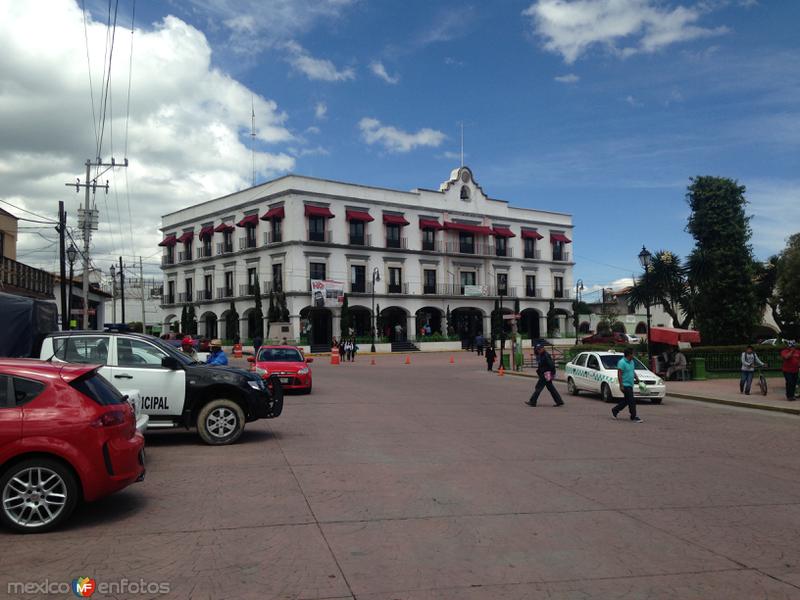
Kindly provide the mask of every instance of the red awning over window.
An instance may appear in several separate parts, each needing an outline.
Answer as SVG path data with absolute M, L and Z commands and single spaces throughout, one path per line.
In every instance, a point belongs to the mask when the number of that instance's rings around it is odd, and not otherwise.
M 425 219 L 420 218 L 419 225 L 420 229 L 442 230 L 444 228 L 437 220 Z
M 282 206 L 273 207 L 268 210 L 261 218 L 261 220 L 283 219 L 285 216 L 284 206 L 280 205 Z
M 571 240 L 567 238 L 564 234 L 556 233 L 551 233 L 550 237 L 551 241 L 552 242 L 556 242 L 571 243 Z
M 177 242 L 182 243 L 186 243 L 192 241 L 192 240 L 194 236 L 194 232 L 192 231 L 186 231 L 188 232 L 184 232 L 181 236 L 177 238 Z
M 538 231 L 529 229 L 521 229 L 521 237 L 524 239 L 529 239 L 540 240 L 544 238 Z
M 213 231 L 223 233 L 232 231 L 236 228 L 232 225 L 230 225 L 225 223 L 221 223 L 221 224 L 215 227 Z
M 493 229 L 494 234 L 496 237 L 511 238 L 516 236 L 508 227 L 500 226 L 494 226 Z
M 237 227 L 255 227 L 258 223 L 259 218 L 257 214 L 253 214 L 245 217 L 237 223 Z
M 169 247 L 173 246 L 177 244 L 177 239 L 175 234 L 170 234 L 161 241 L 158 245 L 162 247 Z
M 374 218 L 369 214 L 370 213 L 365 211 L 351 210 L 346 210 L 346 221 L 374 222 Z
M 305 217 L 317 217 L 334 218 L 335 216 L 328 207 L 311 205 L 305 204 Z
M 207 239 L 213 236 L 214 230 L 214 226 L 206 226 L 201 229 L 197 237 L 201 240 Z
M 406 226 L 410 223 L 401 215 L 383 214 L 383 220 L 384 224 Z
M 471 233 L 481 235 L 492 235 L 493 231 L 490 227 L 468 224 L 453 222 L 444 222 L 444 229 Z

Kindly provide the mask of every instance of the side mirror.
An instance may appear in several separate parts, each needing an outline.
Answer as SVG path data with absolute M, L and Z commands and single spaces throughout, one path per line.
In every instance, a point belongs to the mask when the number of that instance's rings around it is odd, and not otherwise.
M 305 359 L 306 364 L 307 363 L 312 363 L 314 360 L 314 358 L 309 357 Z
M 251 363 L 255 363 L 256 359 L 255 360 L 255 356 L 248 356 L 247 359 L 248 362 Z
M 170 356 L 162 357 L 161 366 L 173 370 L 179 370 L 181 367 L 180 363 L 176 357 Z

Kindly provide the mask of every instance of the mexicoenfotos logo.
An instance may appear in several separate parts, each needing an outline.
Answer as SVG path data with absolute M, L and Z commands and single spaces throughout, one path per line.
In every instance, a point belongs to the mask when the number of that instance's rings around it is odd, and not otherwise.
M 97 587 L 95 579 L 87 577 L 79 577 L 72 580 L 72 590 L 76 597 L 91 597 L 96 591 Z

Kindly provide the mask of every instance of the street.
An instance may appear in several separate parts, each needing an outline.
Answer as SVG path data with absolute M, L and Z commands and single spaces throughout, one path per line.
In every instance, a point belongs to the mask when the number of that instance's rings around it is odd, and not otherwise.
M 524 406 L 535 380 L 487 373 L 484 362 L 473 354 L 457 353 L 454 364 L 443 354 L 411 355 L 411 365 L 404 365 L 405 355 L 378 356 L 374 367 L 361 355 L 356 363 L 332 366 L 322 357 L 313 362 L 314 390 L 311 396 L 288 396 L 281 418 L 249 424 L 240 442 L 228 447 L 206 447 L 192 430 L 148 434 L 146 481 L 79 510 L 65 528 L 49 534 L 21 536 L 0 531 L 3 554 L 0 597 L 11 581 L 70 581 L 79 576 L 94 577 L 98 583 L 124 579 L 169 583 L 170 594 L 135 596 L 208 599 L 339 598 L 390 600 L 589 598 L 663 599 L 800 598 L 800 418 L 669 398 L 660 406 L 639 405 L 645 424 L 611 420 L 610 406 L 591 396 L 572 397 L 558 384 L 567 406 L 555 409 L 546 390 L 535 409 Z

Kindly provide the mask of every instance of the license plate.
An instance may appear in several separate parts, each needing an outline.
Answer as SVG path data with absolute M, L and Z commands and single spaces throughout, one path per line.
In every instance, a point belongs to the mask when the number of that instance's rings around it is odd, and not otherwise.
M 286 377 L 283 377 L 279 379 L 282 384 L 289 384 L 291 380 L 291 379 Z

